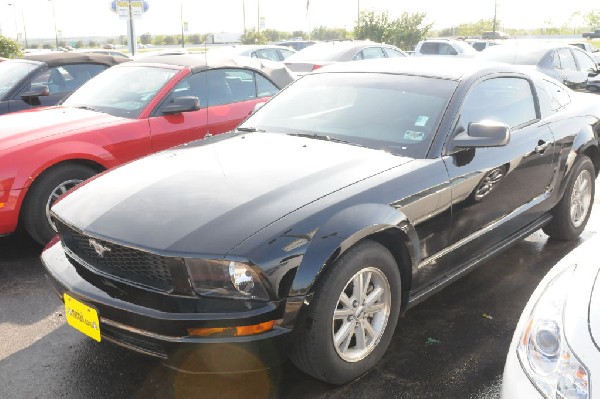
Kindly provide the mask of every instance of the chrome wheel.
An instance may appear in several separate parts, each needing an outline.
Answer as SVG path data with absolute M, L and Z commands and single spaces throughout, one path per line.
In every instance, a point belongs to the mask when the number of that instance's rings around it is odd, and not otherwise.
M 591 193 L 592 182 L 592 178 L 588 170 L 583 170 L 577 177 L 574 183 L 571 195 L 570 208 L 571 223 L 576 228 L 582 225 L 586 218 L 591 204 L 592 192 Z
M 361 270 L 352 277 L 346 284 L 339 297 L 333 317 L 332 330 L 332 336 L 335 349 L 338 355 L 347 362 L 358 362 L 370 354 L 379 342 L 385 330 L 389 318 L 391 302 L 391 291 L 389 283 L 386 277 L 379 269 L 370 267 Z
M 50 216 L 50 209 L 51 207 L 61 195 L 65 194 L 67 191 L 81 183 L 84 180 L 78 179 L 72 179 L 63 182 L 56 187 L 51 193 L 46 204 L 45 210 L 48 221 L 53 230 L 58 231 Z

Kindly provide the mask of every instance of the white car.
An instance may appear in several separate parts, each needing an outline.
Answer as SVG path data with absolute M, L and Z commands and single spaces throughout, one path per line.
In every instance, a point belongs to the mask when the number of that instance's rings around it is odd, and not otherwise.
M 550 270 L 540 283 L 529 300 L 521 316 L 513 337 L 505 365 L 502 386 L 502 399 L 537 398 L 591 398 L 595 387 L 594 397 L 600 398 L 600 279 L 600 264 L 597 257 L 600 240 L 600 235 L 596 235 L 567 255 Z
M 440 38 L 438 39 L 430 39 L 419 41 L 415 47 L 414 54 L 416 56 L 443 56 L 470 57 L 474 57 L 479 53 L 473 47 L 464 41 L 451 39 Z

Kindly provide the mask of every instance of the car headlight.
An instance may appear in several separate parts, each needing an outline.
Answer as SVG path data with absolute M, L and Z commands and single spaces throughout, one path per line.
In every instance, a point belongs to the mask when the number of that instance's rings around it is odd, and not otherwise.
M 525 326 L 518 346 L 517 353 L 521 364 L 525 372 L 543 395 L 548 398 L 589 398 L 589 372 L 568 345 L 564 333 L 563 322 L 566 294 L 569 290 L 575 266 L 573 265 L 560 273 L 547 285 L 537 301 Z
M 270 299 L 258 272 L 250 264 L 226 260 L 185 259 L 186 267 L 192 284 L 194 289 L 199 295 L 234 298 L 237 299 L 252 299 L 266 300 Z

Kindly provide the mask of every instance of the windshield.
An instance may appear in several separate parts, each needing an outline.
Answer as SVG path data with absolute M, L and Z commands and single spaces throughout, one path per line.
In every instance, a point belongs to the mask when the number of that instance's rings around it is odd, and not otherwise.
M 476 51 L 472 46 L 467 43 L 460 41 L 458 41 L 454 43 L 454 45 L 455 47 L 461 50 L 462 53 L 470 54 L 474 54 L 477 53 L 477 49 Z
M 90 80 L 72 94 L 69 98 L 64 101 L 63 105 L 71 107 L 90 109 L 120 117 L 131 118 L 137 118 L 142 111 L 162 87 L 176 74 L 179 70 L 158 67 L 142 66 L 124 66 L 122 67 L 114 67 L 109 69 Z
M 13 88 L 18 82 L 35 69 L 39 67 L 42 63 L 35 63 L 24 61 L 7 61 L 0 63 L 0 99 Z
M 453 81 L 432 78 L 374 73 L 324 73 L 305 76 L 281 92 L 239 127 L 243 130 L 260 130 L 332 140 L 338 140 L 375 149 L 383 149 L 406 156 L 417 158 L 425 157 L 437 128 L 440 119 L 457 84 Z
M 480 53 L 480 57 L 487 60 L 520 65 L 536 65 L 550 49 L 542 47 L 536 47 L 512 45 L 503 45 L 499 46 L 489 47 Z

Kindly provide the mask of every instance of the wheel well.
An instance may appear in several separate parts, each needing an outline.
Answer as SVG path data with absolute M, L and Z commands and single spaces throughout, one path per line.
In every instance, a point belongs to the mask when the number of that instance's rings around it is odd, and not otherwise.
M 394 257 L 398 266 L 402 280 L 401 283 L 402 290 L 401 313 L 402 315 L 406 308 L 408 302 L 409 294 L 412 282 L 412 263 L 411 256 L 406 245 L 410 240 L 401 230 L 391 228 L 374 234 L 365 238 L 373 240 L 386 247 Z
M 394 228 L 390 228 L 385 230 L 372 234 L 361 239 L 352 245 L 353 246 L 364 240 L 372 240 L 382 245 L 389 250 L 394 258 L 399 269 L 402 281 L 401 282 L 402 293 L 401 304 L 401 314 L 404 313 L 409 298 L 409 294 L 412 282 L 412 264 L 411 255 L 406 244 L 410 242 L 409 237 L 400 230 Z M 337 248 L 329 258 L 325 264 L 325 268 L 329 266 L 342 255 L 341 249 Z M 314 289 L 315 282 L 310 290 Z
M 47 168 L 37 175 L 31 183 L 23 200 L 23 204 L 24 204 L 31 188 L 39 178 L 55 168 L 62 165 L 80 165 L 88 167 L 94 170 L 99 173 L 107 169 L 102 165 L 96 162 L 84 159 L 72 159 L 70 160 L 62 161 L 54 164 Z M 19 216 L 19 223 L 22 224 L 22 212 Z M 22 204 L 21 208 L 24 206 Z
M 589 146 L 584 152 L 585 155 L 589 157 L 594 165 L 595 171 L 597 177 L 600 170 L 600 150 L 595 146 Z

